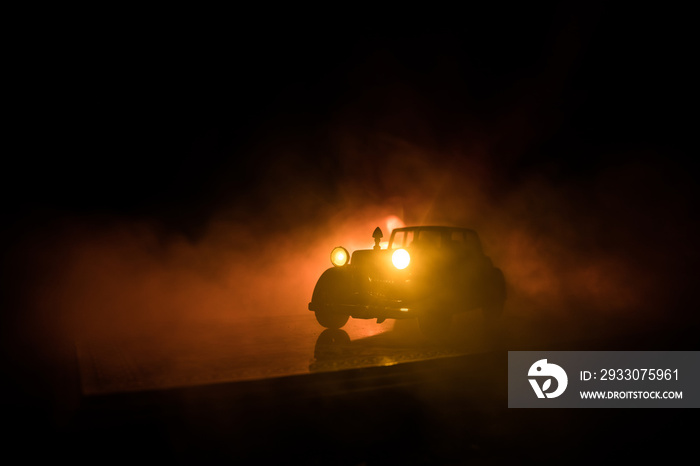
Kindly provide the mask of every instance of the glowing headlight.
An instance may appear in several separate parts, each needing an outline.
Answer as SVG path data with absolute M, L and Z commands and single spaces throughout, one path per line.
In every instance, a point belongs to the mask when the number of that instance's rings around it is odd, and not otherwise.
M 404 249 L 398 249 L 393 253 L 392 258 L 392 262 L 394 266 L 398 269 L 405 269 L 409 265 L 410 261 L 410 256 L 408 252 Z
M 339 267 L 344 266 L 348 262 L 349 258 L 349 253 L 345 248 L 341 247 L 337 247 L 332 250 L 331 255 L 331 261 L 334 266 Z

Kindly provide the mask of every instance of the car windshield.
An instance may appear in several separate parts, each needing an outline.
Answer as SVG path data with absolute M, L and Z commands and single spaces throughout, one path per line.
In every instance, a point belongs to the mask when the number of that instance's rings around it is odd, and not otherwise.
M 401 230 L 399 231 L 394 231 L 392 235 L 391 242 L 391 249 L 398 249 L 406 247 L 414 241 L 415 233 L 413 230 Z
M 422 247 L 435 248 L 454 247 L 465 248 L 472 251 L 477 252 L 481 250 L 477 236 L 473 231 L 461 229 L 410 229 L 408 230 L 395 230 L 392 234 L 390 245 L 390 249 L 397 249 L 409 247 Z

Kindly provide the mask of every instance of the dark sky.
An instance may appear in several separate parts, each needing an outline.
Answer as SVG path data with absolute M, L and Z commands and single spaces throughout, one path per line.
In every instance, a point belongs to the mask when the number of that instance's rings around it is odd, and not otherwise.
M 333 144 L 338 131 L 359 135 L 383 133 L 445 154 L 461 150 L 465 158 L 478 145 L 500 191 L 533 172 L 563 181 L 593 176 L 604 167 L 631 159 L 676 159 L 688 146 L 692 54 L 689 27 L 682 11 L 596 6 L 582 8 L 558 6 L 514 10 L 483 7 L 461 15 L 448 15 L 439 22 L 391 21 L 320 21 L 281 14 L 277 19 L 244 11 L 226 26 L 172 19 L 166 15 L 68 28 L 35 43 L 34 53 L 22 59 L 32 69 L 18 72 L 27 89 L 20 114 L 28 125 L 12 176 L 24 186 L 12 201 L 21 215 L 29 206 L 90 213 L 156 216 L 174 228 L 193 229 L 224 203 L 248 202 L 270 167 L 280 161 L 284 147 L 296 154 L 295 167 L 332 186 L 339 176 Z M 364 153 L 354 157 L 381 158 L 381 154 Z

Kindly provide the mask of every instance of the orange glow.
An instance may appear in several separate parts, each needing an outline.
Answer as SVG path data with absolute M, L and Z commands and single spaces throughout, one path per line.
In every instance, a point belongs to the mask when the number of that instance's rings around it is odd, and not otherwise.
M 331 256 L 331 261 L 333 265 L 338 267 L 343 266 L 348 262 L 349 257 L 349 253 L 345 248 L 341 247 L 337 247 L 332 250 Z
M 394 229 L 398 228 L 401 228 L 406 226 L 404 222 L 398 217 L 394 215 L 393 215 L 386 217 L 386 224 L 387 228 L 386 233 L 388 236 Z

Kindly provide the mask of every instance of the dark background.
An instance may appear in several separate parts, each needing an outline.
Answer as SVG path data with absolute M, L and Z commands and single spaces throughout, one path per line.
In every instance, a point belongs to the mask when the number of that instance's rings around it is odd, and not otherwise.
M 650 188 L 684 191 L 692 186 L 683 159 L 690 149 L 692 73 L 691 30 L 683 10 L 589 4 L 585 7 L 554 5 L 527 8 L 483 7 L 425 22 L 364 12 L 313 20 L 303 12 L 266 16 L 250 10 L 228 17 L 232 24 L 207 24 L 204 19 L 184 21 L 174 14 L 143 13 L 134 18 L 100 16 L 77 27 L 52 28 L 51 34 L 18 36 L 16 52 L 20 61 L 12 73 L 23 85 L 12 93 L 20 102 L 12 126 L 22 132 L 4 173 L 17 188 L 8 204 L 17 218 L 39 207 L 79 213 L 156 216 L 170 227 L 195 232 L 211 212 L 225 204 L 255 202 L 261 181 L 283 154 L 263 147 L 291 145 L 299 172 L 306 171 L 328 195 L 344 173 L 337 170 L 330 142 L 337 127 L 356 133 L 382 132 L 446 153 L 461 147 L 461 157 L 483 157 L 492 177 L 495 196 L 532 172 L 562 185 L 593 177 L 605 167 L 632 161 L 650 164 L 663 182 Z M 359 155 L 381 163 L 382 154 L 366 153 Z M 474 142 L 483 147 L 482 154 L 471 154 Z
M 690 71 L 695 57 L 689 12 L 675 9 L 588 3 L 584 6 L 468 7 L 466 12 L 445 12 L 434 17 L 423 12 L 340 12 L 242 10 L 212 18 L 171 11 L 93 12 L 82 22 L 69 12 L 43 12 L 22 23 L 11 43 L 6 92 L 11 101 L 3 166 L 3 339 L 9 395 L 25 400 L 18 410 L 46 398 L 45 379 L 34 371 L 36 341 L 50 324 L 26 310 L 40 280 L 46 280 L 65 257 L 62 228 L 73 220 L 101 229 L 128 222 L 149 222 L 162 238 L 181 234 L 194 244 L 204 240 L 209 220 L 223 213 L 264 238 L 323 224 L 332 209 L 359 210 L 397 198 L 404 204 L 407 223 L 420 221 L 414 201 L 431 182 L 431 166 L 475 185 L 479 199 L 501 214 L 501 230 L 484 221 L 486 231 L 503 231 L 511 218 L 527 217 L 527 235 L 557 241 L 562 224 L 568 236 L 558 244 L 577 251 L 573 259 L 589 253 L 614 258 L 636 273 L 625 281 L 626 288 L 639 291 L 646 314 L 671 326 L 663 338 L 673 341 L 673 330 L 697 321 L 694 311 L 698 226 L 695 212 L 697 186 L 692 162 L 695 78 Z M 382 153 L 380 142 L 388 139 L 408 146 L 416 170 L 396 178 L 396 152 Z M 480 217 L 448 217 L 448 202 L 431 219 L 472 220 L 479 226 Z M 457 181 L 445 188 L 442 199 L 464 197 Z M 529 201 L 521 205 L 511 200 L 522 197 Z

